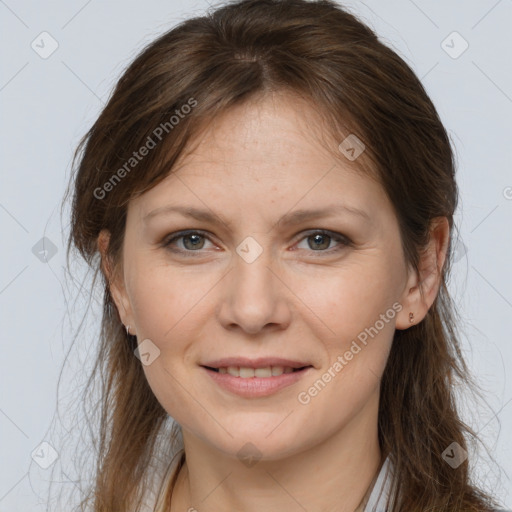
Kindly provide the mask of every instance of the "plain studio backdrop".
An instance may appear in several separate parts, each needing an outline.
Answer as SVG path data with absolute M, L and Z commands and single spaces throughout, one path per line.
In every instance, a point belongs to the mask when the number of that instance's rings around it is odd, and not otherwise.
M 73 150 L 101 110 L 121 72 L 144 45 L 185 18 L 202 13 L 209 5 L 207 1 L 148 0 L 144 1 L 56 0 L 44 2 L 8 0 L 0 2 L 1 72 L 0 76 L 2 183 L 0 194 L 0 223 L 3 242 L 0 282 L 1 334 L 0 382 L 0 512 L 45 511 L 48 482 L 70 494 L 78 489 L 71 453 L 61 446 L 61 439 L 69 435 L 86 450 L 88 440 L 80 418 L 69 413 L 94 352 L 89 341 L 98 333 L 101 293 L 95 293 L 90 301 L 90 315 L 71 351 L 57 391 L 61 366 L 89 302 L 89 285 L 84 265 L 74 265 L 72 277 L 65 272 L 65 246 L 70 220 L 58 210 L 68 180 Z M 470 367 L 486 395 L 477 408 L 464 399 L 464 418 L 482 437 L 502 471 L 493 465 L 485 451 L 476 462 L 477 476 L 508 508 L 512 508 L 512 346 L 509 324 L 512 317 L 512 278 L 510 268 L 512 248 L 512 130 L 509 120 L 512 115 L 512 75 L 510 63 L 512 48 L 512 2 L 508 0 L 436 1 L 417 0 L 349 1 L 343 4 L 364 21 L 414 69 L 434 103 L 455 147 L 461 200 L 456 217 L 460 235 L 449 287 L 464 320 L 463 349 Z M 64 504 L 51 510 L 70 510 Z

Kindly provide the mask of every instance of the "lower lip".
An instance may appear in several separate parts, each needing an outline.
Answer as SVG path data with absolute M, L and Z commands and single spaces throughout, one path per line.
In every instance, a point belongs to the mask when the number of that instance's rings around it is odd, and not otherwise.
M 307 374 L 313 367 L 307 367 L 302 370 L 270 377 L 263 378 L 259 377 L 246 378 L 236 377 L 229 374 L 221 374 L 212 370 L 202 367 L 216 383 L 226 390 L 243 397 L 250 398 L 265 397 L 297 382 Z

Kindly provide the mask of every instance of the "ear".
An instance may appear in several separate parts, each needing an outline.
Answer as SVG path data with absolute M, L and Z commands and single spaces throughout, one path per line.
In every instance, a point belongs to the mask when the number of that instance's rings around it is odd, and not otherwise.
M 100 233 L 97 240 L 97 244 L 101 257 L 101 268 L 107 280 L 110 292 L 119 313 L 122 323 L 126 326 L 131 326 L 130 332 L 132 333 L 135 329 L 135 325 L 130 304 L 123 279 L 114 272 L 109 256 L 107 254 L 107 250 L 110 239 L 110 232 L 104 228 Z
M 442 274 L 449 242 L 449 225 L 447 217 L 435 217 L 431 223 L 429 243 L 420 256 L 419 267 L 419 275 L 410 267 L 406 286 L 400 301 L 403 307 L 397 316 L 396 329 L 405 329 L 423 320 L 437 295 L 441 284 Z M 409 318 L 412 312 L 413 318 Z

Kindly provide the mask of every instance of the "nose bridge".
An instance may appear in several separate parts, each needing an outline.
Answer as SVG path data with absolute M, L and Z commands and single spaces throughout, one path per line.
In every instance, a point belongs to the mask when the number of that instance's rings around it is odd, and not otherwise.
M 287 319 L 286 306 L 283 295 L 284 289 L 275 274 L 275 264 L 272 260 L 272 255 L 269 248 L 263 248 L 254 238 L 248 237 L 237 248 L 229 278 L 228 296 L 224 298 L 221 320 L 225 325 L 232 324 L 237 324 L 245 331 L 255 333 L 270 323 L 275 324 L 284 323 Z
M 251 290 L 252 295 L 261 295 L 260 298 L 269 297 L 272 293 L 272 287 L 273 274 L 271 271 L 272 263 L 270 255 L 270 251 L 266 250 L 252 261 L 248 261 L 239 255 L 235 258 L 233 273 L 236 286 L 240 291 L 244 291 L 244 289 Z

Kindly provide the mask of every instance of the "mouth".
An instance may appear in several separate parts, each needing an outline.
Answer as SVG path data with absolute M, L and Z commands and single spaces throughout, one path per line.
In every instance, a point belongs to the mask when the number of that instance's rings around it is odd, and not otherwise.
M 312 367 L 312 365 L 307 365 L 299 367 L 285 366 L 267 366 L 263 367 L 237 366 L 227 366 L 213 367 L 204 365 L 203 367 L 213 372 L 220 374 L 226 374 L 244 379 L 257 378 L 266 378 L 277 377 L 281 375 L 300 372 Z
M 262 358 L 258 360 L 243 358 L 228 358 L 204 364 L 200 366 L 213 383 L 229 393 L 245 398 L 255 399 L 268 397 L 288 387 L 296 384 L 314 370 L 314 366 L 290 360 L 278 358 Z

